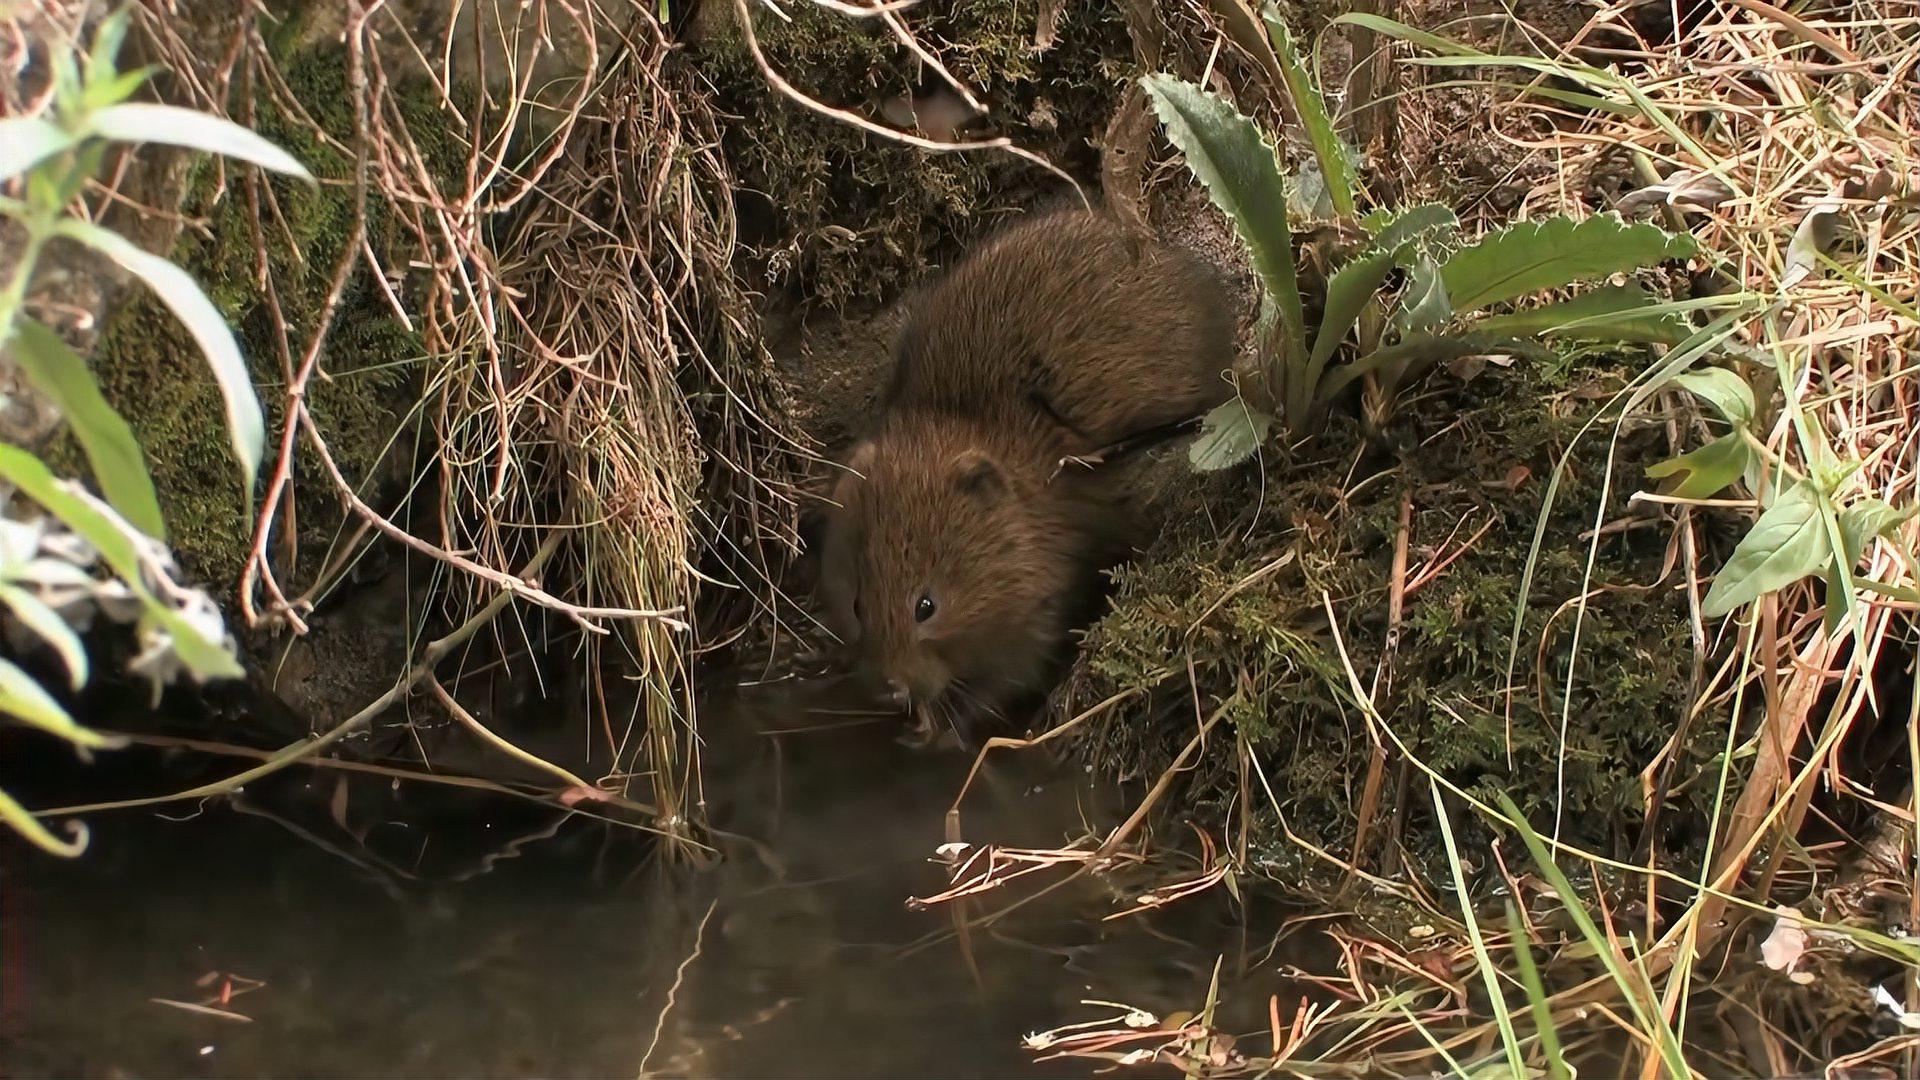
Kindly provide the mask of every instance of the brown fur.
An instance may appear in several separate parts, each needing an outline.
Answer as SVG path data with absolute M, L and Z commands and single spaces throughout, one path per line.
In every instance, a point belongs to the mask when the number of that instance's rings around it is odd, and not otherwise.
M 1222 373 L 1231 362 L 1231 323 L 1212 271 L 1185 254 L 1134 237 L 1107 219 L 1084 211 L 1031 218 L 987 242 L 917 301 L 896 344 L 894 376 L 877 423 L 848 459 L 822 534 L 821 582 L 828 624 L 878 686 L 904 689 L 910 701 L 955 724 L 1002 715 L 1045 692 L 1097 586 L 1097 571 L 1124 556 L 1135 531 L 1128 503 L 1101 472 L 1058 468 L 1061 460 L 1197 415 L 1228 396 Z M 916 618 L 923 595 L 934 603 L 931 618 Z

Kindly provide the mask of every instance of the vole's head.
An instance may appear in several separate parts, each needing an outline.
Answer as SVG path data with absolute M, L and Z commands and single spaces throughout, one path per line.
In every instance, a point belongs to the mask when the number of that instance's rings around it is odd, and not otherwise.
M 856 450 L 837 485 L 822 537 L 821 584 L 828 623 L 872 682 L 899 702 L 950 723 L 963 716 L 993 712 L 1024 693 L 1042 690 L 1066 634 L 1069 602 L 1082 571 L 1064 520 L 1049 512 L 1044 461 L 1016 458 L 965 424 L 917 418 L 891 425 Z

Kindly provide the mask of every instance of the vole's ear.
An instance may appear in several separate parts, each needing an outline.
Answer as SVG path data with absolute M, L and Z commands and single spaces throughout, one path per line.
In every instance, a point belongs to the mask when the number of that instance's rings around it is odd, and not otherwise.
M 997 498 L 1008 490 L 1007 477 L 999 462 L 985 451 L 972 447 L 955 456 L 950 465 L 957 488 L 967 494 L 984 498 Z

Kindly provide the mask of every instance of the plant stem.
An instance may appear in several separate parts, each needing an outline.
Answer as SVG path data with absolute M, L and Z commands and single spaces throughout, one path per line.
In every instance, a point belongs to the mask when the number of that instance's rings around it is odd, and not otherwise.
M 25 246 L 4 291 L 0 293 L 0 346 L 4 346 L 11 338 L 16 319 L 24 303 L 26 292 L 41 250 L 50 234 L 50 222 L 36 215 L 21 218 L 21 223 L 27 234 Z

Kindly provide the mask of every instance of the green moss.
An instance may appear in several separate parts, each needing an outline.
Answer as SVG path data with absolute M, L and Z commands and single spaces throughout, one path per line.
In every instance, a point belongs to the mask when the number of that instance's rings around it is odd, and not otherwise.
M 1614 530 L 1601 543 L 1576 653 L 1572 599 L 1579 596 L 1608 450 L 1605 429 L 1578 444 L 1548 520 L 1521 632 L 1509 718 L 1506 688 L 1515 610 L 1548 476 L 1579 427 L 1626 372 L 1620 362 L 1564 362 L 1489 371 L 1463 385 L 1451 380 L 1394 422 L 1410 443 L 1396 451 L 1367 446 L 1352 428 L 1331 430 L 1303 450 L 1312 461 L 1265 460 L 1266 489 L 1252 467 L 1216 480 L 1148 555 L 1119 573 L 1112 611 L 1093 630 L 1069 695 L 1080 708 L 1126 688 L 1158 688 L 1142 705 L 1108 715 L 1086 744 L 1097 765 L 1122 775 L 1153 778 L 1193 734 L 1193 707 L 1184 672 L 1190 647 L 1206 713 L 1220 706 L 1254 751 L 1292 830 L 1338 851 L 1349 846 L 1372 746 L 1325 612 L 1330 601 L 1347 655 L 1363 684 L 1372 684 L 1383 650 L 1401 495 L 1412 492 L 1411 573 L 1476 536 L 1471 551 L 1416 591 L 1407 602 L 1385 707 L 1393 731 L 1426 763 L 1482 798 L 1503 790 L 1544 821 L 1560 806 L 1566 838 L 1611 851 L 1636 835 L 1641 815 L 1639 771 L 1663 748 L 1685 709 L 1692 656 L 1684 598 L 1663 579 L 1668 531 L 1658 528 Z M 1226 737 L 1196 779 L 1189 806 L 1217 823 L 1238 810 L 1234 739 Z M 1617 447 L 1610 519 L 1662 449 L 1658 430 L 1634 428 Z M 1424 781 L 1415 772 L 1402 836 L 1417 854 L 1436 843 Z M 1264 789 L 1252 793 L 1268 829 L 1263 847 L 1289 874 L 1299 870 L 1298 850 L 1280 840 Z M 1571 683 L 1563 795 L 1555 767 L 1562 697 Z M 1705 752 L 1688 748 L 1682 766 L 1697 769 Z
M 251 539 L 253 511 L 231 453 L 219 391 L 185 330 L 150 295 L 136 294 L 109 317 L 92 360 L 107 399 L 129 419 L 146 450 L 176 552 L 191 574 L 227 584 L 237 579 Z M 348 282 L 320 361 L 325 377 L 311 382 L 307 401 L 345 474 L 357 482 L 375 465 L 411 399 L 423 346 L 398 317 L 364 265 Z M 268 181 L 279 212 L 263 208 L 268 256 L 296 365 L 322 309 L 337 259 L 353 228 L 352 163 L 303 124 L 281 113 L 270 94 L 258 94 L 256 129 L 307 165 L 323 183 L 314 187 L 277 178 Z M 246 194 L 235 176 L 202 158 L 189 171 L 182 211 L 205 226 L 184 231 L 170 257 L 194 277 L 234 327 L 268 416 L 270 436 L 266 467 L 270 469 L 284 410 L 285 371 L 270 303 L 257 278 L 258 258 Z M 282 74 L 308 115 L 345 145 L 354 131 L 343 48 L 327 43 L 283 57 Z M 437 99 L 424 94 L 402 98 L 402 112 L 434 170 L 450 176 L 457 168 L 457 151 L 446 134 Z M 302 549 L 325 543 L 339 520 L 337 500 L 329 496 L 299 501 Z M 368 238 L 388 268 L 407 265 L 384 210 L 374 199 L 368 209 Z M 312 492 L 325 491 L 329 483 L 307 454 L 294 477 Z
M 744 188 L 760 195 L 741 199 L 743 229 L 771 282 L 797 289 L 807 300 L 831 306 L 880 302 L 997 215 L 1063 185 L 1033 164 L 1001 152 L 930 153 L 886 141 L 802 108 L 769 89 L 737 36 L 703 42 L 696 60 L 724 110 L 742 118 L 724 125 L 724 149 Z M 1114 2 L 1067 5 L 1053 49 L 1034 53 L 1035 8 L 1022 0 L 971 0 L 915 9 L 914 31 L 990 107 L 993 121 L 1019 145 L 1042 154 L 1085 181 L 1097 172 L 1097 159 L 1087 140 L 1104 126 L 1131 56 L 1123 21 Z M 830 104 L 876 117 L 878 102 L 911 91 L 916 63 L 877 20 L 850 19 L 809 3 L 790 6 L 788 22 L 759 13 L 755 30 L 772 64 L 795 86 Z

